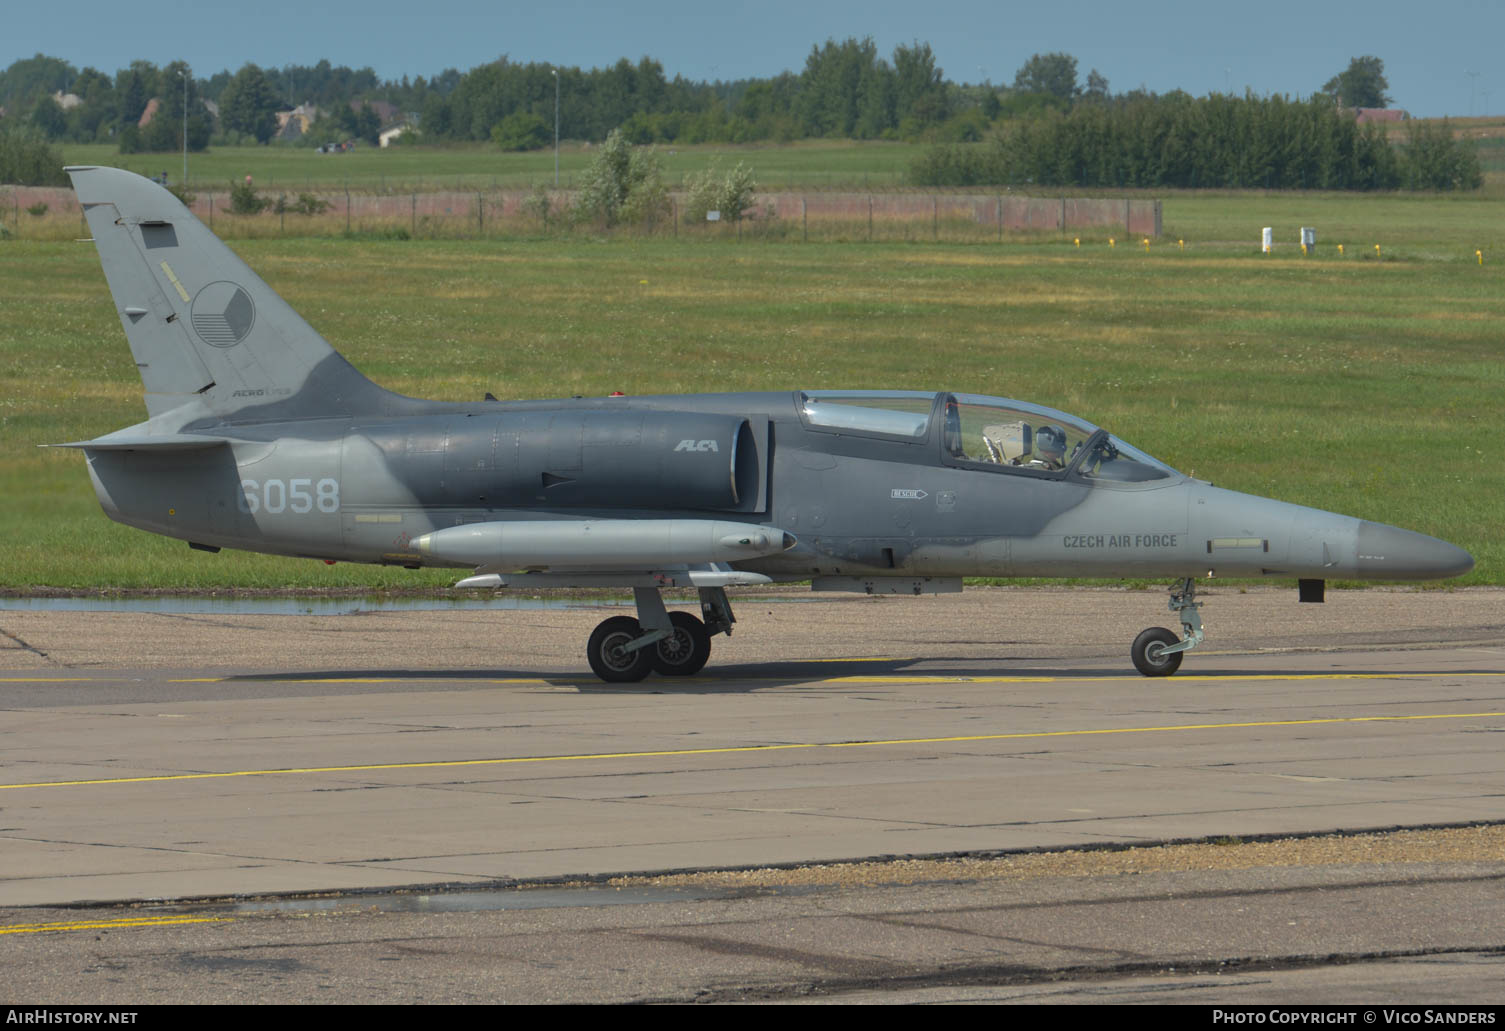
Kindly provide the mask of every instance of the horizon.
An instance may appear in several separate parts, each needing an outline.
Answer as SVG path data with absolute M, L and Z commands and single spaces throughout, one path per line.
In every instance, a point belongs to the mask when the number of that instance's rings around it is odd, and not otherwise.
M 929 43 L 944 77 L 954 84 L 1009 86 L 1019 68 L 1035 53 L 1065 52 L 1077 58 L 1079 84 L 1095 69 L 1106 77 L 1113 94 L 1133 91 L 1309 96 L 1361 55 L 1383 60 L 1392 104 L 1418 118 L 1487 116 L 1505 106 L 1505 80 L 1496 69 L 1495 40 L 1505 33 L 1505 5 L 1469 0 L 1446 0 L 1418 24 L 1413 5 L 1377 0 L 1360 16 L 1285 0 L 1274 0 L 1246 21 L 1234 12 L 1212 17 L 1192 0 L 1148 0 L 1131 12 L 1102 0 L 1069 1 L 1049 10 L 1003 10 L 978 0 L 947 0 L 920 10 L 891 0 L 839 1 L 813 9 L 784 0 L 768 0 L 754 17 L 674 0 L 629 10 L 591 0 L 569 0 L 549 10 L 479 8 L 466 0 L 435 0 L 420 20 L 394 0 L 336 0 L 315 9 L 269 0 L 250 14 L 214 12 L 172 0 L 150 18 L 122 19 L 119 6 L 99 0 L 79 0 L 66 24 L 31 5 L 13 13 L 0 67 L 41 54 L 112 75 L 135 59 L 159 65 L 185 59 L 200 80 L 253 63 L 269 69 L 318 63 L 373 69 L 380 80 L 429 79 L 452 67 L 462 72 L 498 60 L 596 68 L 647 57 L 662 63 L 666 77 L 711 83 L 799 74 L 810 51 L 830 40 L 871 37 L 884 59 L 901 43 Z M 113 25 L 109 34 L 79 34 L 79 25 Z

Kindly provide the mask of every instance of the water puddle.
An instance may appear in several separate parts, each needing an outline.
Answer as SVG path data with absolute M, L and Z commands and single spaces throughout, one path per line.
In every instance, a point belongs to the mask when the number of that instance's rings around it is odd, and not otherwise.
M 320 598 L 267 598 L 170 596 L 108 598 L 74 597 L 0 597 L 0 611 L 149 612 L 183 614 L 337 615 L 381 611 L 524 610 L 587 608 L 633 604 L 629 598 L 545 598 L 499 595 L 473 598 L 336 597 Z
M 372 896 L 348 896 L 326 899 L 269 900 L 244 902 L 231 907 L 234 912 L 299 912 L 368 909 L 399 913 L 482 912 L 491 911 L 643 904 L 683 901 L 698 901 L 726 896 L 727 889 L 634 886 L 621 888 L 608 887 L 532 888 L 492 891 L 464 891 L 428 894 L 384 894 Z

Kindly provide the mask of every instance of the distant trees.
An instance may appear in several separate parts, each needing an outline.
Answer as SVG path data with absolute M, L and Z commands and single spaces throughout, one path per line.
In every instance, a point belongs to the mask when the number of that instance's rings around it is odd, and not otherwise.
M 220 117 L 225 129 L 252 137 L 259 143 L 267 143 L 276 132 L 279 99 L 261 68 L 249 62 L 239 70 L 220 95 Z
M 551 131 L 542 118 L 530 112 L 516 111 L 505 117 L 492 128 L 491 140 L 505 151 L 528 151 L 542 148 L 551 141 Z
M 1450 130 L 1417 130 L 1406 147 L 1396 150 L 1376 126 L 1361 126 L 1323 95 L 1304 102 L 1277 97 L 1211 95 L 1199 99 L 1180 92 L 1158 97 L 1141 94 L 1105 104 L 1081 104 L 1062 114 L 1011 122 L 991 145 L 935 147 L 911 168 L 911 181 L 919 185 L 1031 184 L 1045 186 L 1130 187 L 1202 187 L 1359 190 L 1476 188 L 1482 181 L 1475 151 L 1453 139 Z
M 1483 176 L 1477 150 L 1469 145 L 1456 140 L 1446 119 L 1439 124 L 1413 121 L 1407 127 L 1407 140 L 1401 149 L 1401 172 L 1403 188 L 1414 190 L 1469 190 L 1482 188 Z
M 1064 53 L 1035 54 L 1017 71 L 1014 82 L 1014 90 L 1026 93 L 1044 94 L 1066 103 L 1075 99 L 1078 93 L 1076 58 Z M 1102 84 L 1106 90 L 1106 79 Z
M 952 109 L 950 92 L 928 42 L 895 47 L 892 63 L 879 58 L 871 37 L 862 39 L 829 40 L 822 46 L 813 47 L 798 83 L 794 112 L 804 135 L 855 138 L 875 138 L 913 133 L 945 121 Z
M 264 69 L 253 64 L 198 80 L 181 60 L 162 67 L 140 59 L 111 76 L 40 54 L 0 69 L 0 101 L 7 113 L 2 124 L 31 140 L 117 140 L 122 151 L 174 151 L 186 144 L 202 150 L 216 131 L 204 101 L 218 102 L 220 140 L 268 142 L 277 130 L 277 110 L 312 101 L 322 112 L 303 138 L 309 145 L 354 137 L 377 143 L 382 100 L 417 122 L 419 142 L 486 141 L 518 151 L 547 145 L 555 123 L 555 95 L 562 137 L 611 142 L 597 154 L 621 164 L 592 178 L 591 217 L 610 223 L 622 210 L 653 211 L 653 203 L 627 202 L 612 183 L 652 181 L 634 147 L 658 143 L 786 141 L 806 137 L 920 139 L 956 146 L 933 149 L 912 170 L 918 184 L 1019 183 L 1115 186 L 1233 186 L 1374 189 L 1399 187 L 1461 189 L 1480 181 L 1477 157 L 1446 128 L 1415 127 L 1401 146 L 1341 115 L 1339 109 L 1390 105 L 1382 60 L 1356 56 L 1311 99 L 1110 93 L 1108 80 L 1095 68 L 1079 83 L 1077 58 L 1064 52 L 1034 53 L 1017 71 L 1010 87 L 948 82 L 928 42 L 912 41 L 883 56 L 870 36 L 812 45 L 802 69 L 763 79 L 708 83 L 667 76 L 661 63 L 648 57 L 590 69 L 498 60 L 463 72 L 451 67 L 429 78 L 380 81 L 372 69 L 318 64 Z M 138 121 L 155 99 L 155 117 L 143 128 Z
M 1385 92 L 1388 88 L 1383 61 L 1376 56 L 1352 57 L 1348 69 L 1324 83 L 1322 91 L 1337 100 L 1342 106 L 1350 108 L 1386 108 L 1393 102 L 1391 97 Z
M 0 129 L 0 183 L 22 185 L 67 185 L 68 181 L 63 169 L 64 163 L 61 152 L 32 129 Z

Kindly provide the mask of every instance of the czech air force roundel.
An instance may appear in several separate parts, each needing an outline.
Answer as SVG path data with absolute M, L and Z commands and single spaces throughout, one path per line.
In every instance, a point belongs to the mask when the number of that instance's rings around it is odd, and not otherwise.
M 191 319 L 194 330 L 207 344 L 222 348 L 232 347 L 245 339 L 253 327 L 255 315 L 254 306 L 249 295 L 236 284 L 226 281 L 217 281 L 202 288 L 194 298 L 191 311 Z

